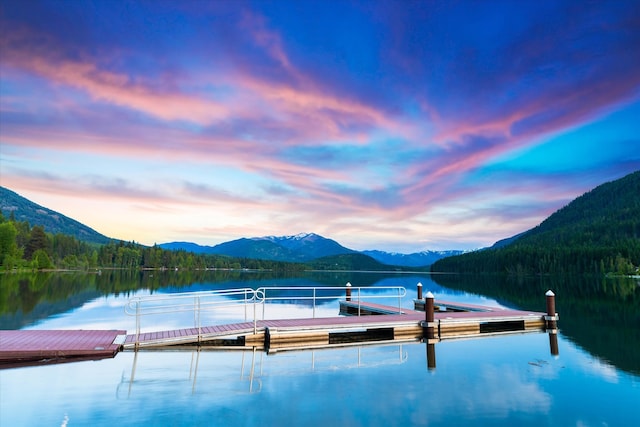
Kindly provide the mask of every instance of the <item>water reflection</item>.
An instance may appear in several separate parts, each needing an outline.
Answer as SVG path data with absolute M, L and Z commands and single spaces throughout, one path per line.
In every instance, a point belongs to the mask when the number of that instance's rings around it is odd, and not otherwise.
M 229 392 L 254 394 L 261 392 L 263 385 L 265 352 L 255 347 L 243 350 L 223 350 L 219 348 L 195 347 L 189 351 L 134 351 L 132 366 L 128 375 L 123 374 L 116 390 L 117 399 L 130 399 L 134 394 L 152 392 L 159 381 L 164 383 L 183 384 L 185 388 L 189 388 L 191 394 L 196 394 L 198 384 L 206 389 L 212 382 L 219 383 L 223 381 Z M 301 362 L 294 365 L 289 365 L 290 354 L 283 353 L 267 356 L 270 360 L 269 377 L 301 375 L 305 373 L 318 373 L 352 369 L 381 367 L 406 363 L 409 356 L 402 343 L 397 345 L 381 345 L 359 346 L 346 350 L 340 349 L 337 356 L 327 349 L 299 351 L 295 355 Z M 173 361 L 170 374 L 162 370 L 156 364 L 156 355 L 173 352 Z M 203 354 L 214 360 L 224 360 L 224 374 L 219 365 L 216 373 L 211 372 L 211 362 L 200 372 L 200 359 Z M 190 354 L 189 370 L 186 370 L 187 358 L 181 356 Z M 237 361 L 239 366 L 231 367 L 228 360 Z M 161 378 L 153 377 L 161 373 Z
M 637 425 L 637 403 L 640 398 L 640 380 L 588 354 L 559 334 L 560 357 L 549 356 L 548 337 L 543 332 L 465 340 L 444 341 L 436 345 L 438 369 L 429 369 L 424 343 L 387 346 L 364 346 L 317 351 L 285 352 L 267 356 L 264 352 L 212 351 L 153 351 L 125 352 L 112 359 L 0 371 L 0 425 L 40 426 L 59 425 L 65 420 L 71 425 L 111 426 L 116 425 L 169 425 L 290 426 L 365 425 L 370 426 L 411 425 L 448 426 L 488 425 L 497 426 L 526 425 Z
M 101 275 L 94 273 L 36 273 L 0 275 L 0 329 L 38 328 L 59 329 L 79 328 L 90 329 L 135 329 L 134 320 L 122 316 L 122 307 L 129 297 L 134 295 L 246 287 L 256 288 L 266 286 L 341 286 L 349 282 L 356 286 L 405 286 L 408 292 L 407 301 L 416 296 L 415 285 L 420 282 L 437 297 L 469 303 L 497 305 L 539 311 L 544 309 L 542 298 L 547 289 L 553 289 L 557 295 L 557 310 L 562 316 L 560 326 L 563 334 L 577 344 L 599 358 L 629 372 L 640 375 L 640 286 L 633 279 L 572 276 L 562 277 L 507 278 L 499 276 L 484 276 L 362 273 L 354 272 L 280 274 L 271 272 L 211 271 L 182 271 L 148 272 L 104 270 Z M 297 305 L 270 306 L 269 317 L 285 316 L 305 307 Z M 165 329 L 177 329 L 182 324 L 191 324 L 193 319 L 175 320 L 163 319 Z M 334 302 L 328 300 L 320 310 L 322 316 L 334 315 Z M 229 317 L 235 317 L 236 313 L 229 313 Z
M 138 393 L 148 393 L 147 386 L 154 386 L 158 381 L 189 385 L 191 394 L 195 394 L 199 380 L 199 370 L 201 355 L 205 354 L 217 360 L 226 359 L 223 355 L 233 354 L 232 360 L 238 361 L 237 355 L 240 354 L 239 366 L 232 367 L 227 363 L 224 375 L 224 382 L 235 393 L 258 393 L 262 390 L 264 382 L 264 357 L 268 357 L 270 361 L 268 377 L 281 376 L 294 376 L 310 373 L 332 372 L 364 368 L 381 368 L 406 363 L 410 356 L 406 348 L 418 345 L 410 343 L 393 343 L 379 344 L 371 343 L 364 345 L 356 345 L 346 348 L 342 346 L 319 349 L 300 350 L 270 354 L 257 347 L 238 350 L 232 349 L 211 348 L 204 346 L 193 347 L 192 351 L 183 347 L 179 350 L 139 350 L 133 351 L 133 360 L 129 375 L 123 375 L 117 391 L 119 398 L 125 398 L 121 390 L 126 387 L 126 398 L 131 398 L 133 389 Z M 162 372 L 153 356 L 165 352 L 190 354 L 189 370 L 186 370 L 187 358 L 182 356 L 181 361 L 172 363 L 170 376 L 162 373 L 162 379 L 154 379 L 149 377 Z M 428 371 L 436 371 L 436 347 L 444 344 L 435 345 L 436 340 L 424 340 L 426 352 L 425 362 Z M 550 354 L 555 356 L 559 354 L 558 349 L 557 332 L 548 333 L 550 340 Z M 496 343 L 495 350 L 501 351 L 501 341 L 493 341 L 494 336 L 473 339 L 487 340 L 485 347 L 492 348 L 492 343 Z M 204 375 L 209 377 L 202 385 L 207 388 L 210 382 L 222 380 L 210 378 L 211 363 L 206 365 Z M 543 359 L 536 359 L 528 364 L 543 368 L 549 363 Z M 287 362 L 293 357 L 297 358 L 297 363 L 292 365 Z M 139 357 L 145 359 L 140 365 Z
M 473 292 L 481 292 L 507 306 L 527 310 L 541 310 L 540 297 L 549 289 L 553 289 L 556 295 L 557 310 L 561 316 L 559 327 L 564 335 L 594 355 L 613 364 L 622 369 L 640 375 L 640 304 L 640 287 L 637 280 L 622 277 L 610 278 L 587 276 L 564 276 L 524 277 L 444 275 L 434 275 L 433 279 L 441 285 L 455 289 L 463 289 Z

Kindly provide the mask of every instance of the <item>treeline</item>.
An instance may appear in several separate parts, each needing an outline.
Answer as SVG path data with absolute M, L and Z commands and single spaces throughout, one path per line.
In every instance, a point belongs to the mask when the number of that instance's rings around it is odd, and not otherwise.
M 439 260 L 430 267 L 432 272 L 498 273 L 504 273 L 515 276 L 532 275 L 565 274 L 608 274 L 629 275 L 638 274 L 638 265 L 640 265 L 640 239 L 630 239 L 618 246 L 591 246 L 587 245 L 565 246 L 540 246 L 528 244 L 515 244 L 502 248 L 481 250 Z
M 0 269 L 7 271 L 15 269 L 62 269 L 85 270 L 99 268 L 145 269 L 203 269 L 207 268 L 226 269 L 252 269 L 282 271 L 299 271 L 305 268 L 304 264 L 242 258 L 234 258 L 217 255 L 196 254 L 182 250 L 176 251 L 165 250 L 155 245 L 151 247 L 132 242 L 114 241 L 104 244 L 86 243 L 71 236 L 59 233 L 53 234 L 45 232 L 44 227 L 39 225 L 32 226 L 26 221 L 17 221 L 12 217 L 7 220 L 0 213 Z

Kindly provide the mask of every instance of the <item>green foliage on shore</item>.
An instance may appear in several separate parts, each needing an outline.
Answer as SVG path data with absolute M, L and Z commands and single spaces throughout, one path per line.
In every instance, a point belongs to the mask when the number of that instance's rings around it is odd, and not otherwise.
M 557 274 L 606 274 L 629 275 L 637 274 L 640 263 L 640 170 L 616 181 L 604 184 L 581 196 L 549 217 L 538 226 L 528 231 L 505 246 L 481 250 L 439 260 L 430 267 L 432 272 L 499 273 L 512 275 Z
M 18 221 L 14 218 L 6 219 L 0 214 L 0 271 L 10 271 L 24 269 L 42 270 L 52 269 L 86 270 L 100 268 L 141 269 L 247 269 L 285 271 L 304 270 L 304 264 L 229 257 L 218 255 L 196 254 L 180 250 L 176 251 L 165 250 L 155 245 L 151 247 L 132 242 L 110 241 L 105 244 L 87 243 L 72 236 L 59 233 L 53 234 L 45 232 L 44 227 L 40 225 L 31 226 L 27 221 Z

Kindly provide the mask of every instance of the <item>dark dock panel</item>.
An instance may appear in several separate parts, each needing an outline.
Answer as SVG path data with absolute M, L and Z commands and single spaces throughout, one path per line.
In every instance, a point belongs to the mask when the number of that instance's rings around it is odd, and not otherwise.
M 121 348 L 126 332 L 122 330 L 0 330 L 0 369 L 49 363 L 59 363 L 83 360 L 96 360 L 114 357 Z

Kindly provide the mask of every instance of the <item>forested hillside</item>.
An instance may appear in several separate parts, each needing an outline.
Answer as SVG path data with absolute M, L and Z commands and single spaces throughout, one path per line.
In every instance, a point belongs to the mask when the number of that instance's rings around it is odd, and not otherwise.
M 579 197 L 552 215 L 539 225 L 503 246 L 473 252 L 440 260 L 432 265 L 431 270 L 435 272 L 501 273 L 516 274 L 598 273 L 635 274 L 640 263 L 640 170 L 621 179 L 604 184 Z
M 0 213 L 7 218 L 11 218 L 20 222 L 27 222 L 32 225 L 39 225 L 43 227 L 44 231 L 54 234 L 63 234 L 74 237 L 79 240 L 84 242 L 104 244 L 109 242 L 110 239 L 87 226 L 58 212 L 49 209 L 33 202 L 4 187 L 0 187 Z

